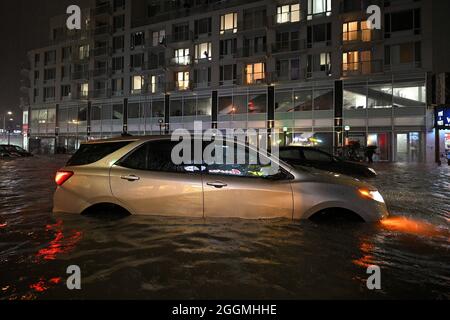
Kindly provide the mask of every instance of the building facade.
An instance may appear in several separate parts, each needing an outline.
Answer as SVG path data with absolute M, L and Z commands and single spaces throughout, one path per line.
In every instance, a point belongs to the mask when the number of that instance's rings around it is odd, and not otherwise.
M 278 0 L 173 0 L 98 0 L 82 13 L 82 30 L 70 31 L 66 28 L 66 15 L 51 20 L 50 45 L 29 52 L 31 81 L 28 132 L 30 149 L 72 152 L 82 141 L 111 137 L 125 132 L 135 135 L 169 133 L 178 128 L 194 130 L 194 121 L 202 121 L 204 129 L 248 128 L 267 129 L 280 132 L 280 144 L 314 145 L 330 151 L 347 143 L 357 141 L 363 146 L 374 145 L 378 147 L 377 161 L 421 162 L 434 160 L 433 107 L 438 74 L 448 71 L 446 57 L 440 53 L 447 45 L 433 35 L 448 28 L 448 22 L 442 20 L 438 26 L 433 18 L 443 1 L 435 0 Z M 368 25 L 367 7 L 373 4 L 381 8 L 381 30 L 371 30 Z

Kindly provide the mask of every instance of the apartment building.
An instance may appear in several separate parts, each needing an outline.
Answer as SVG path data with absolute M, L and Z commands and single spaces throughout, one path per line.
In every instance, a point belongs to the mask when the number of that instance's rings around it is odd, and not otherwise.
M 70 31 L 65 27 L 66 15 L 51 20 L 50 45 L 29 52 L 31 86 L 30 91 L 29 130 L 30 148 L 73 151 L 85 140 L 111 137 L 125 132 L 135 135 L 169 133 L 179 128 L 194 130 L 194 121 L 202 121 L 204 129 L 248 128 L 269 129 L 280 134 L 279 143 L 317 146 L 329 151 L 355 141 L 363 146 L 378 145 L 377 161 L 433 161 L 434 135 L 432 106 L 436 101 L 436 84 L 441 74 L 449 71 L 449 63 L 442 51 L 450 48 L 435 34 L 449 30 L 448 19 L 433 20 L 448 5 L 438 0 L 187 0 L 98 0 L 92 2 L 92 8 L 84 10 L 82 30 Z M 367 24 L 367 7 L 373 3 L 381 8 L 382 30 L 370 30 Z

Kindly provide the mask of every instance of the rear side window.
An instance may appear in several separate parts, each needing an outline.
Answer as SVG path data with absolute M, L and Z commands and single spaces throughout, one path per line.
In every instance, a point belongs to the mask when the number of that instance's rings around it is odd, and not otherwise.
M 67 166 L 75 166 L 86 165 L 94 163 L 100 160 L 131 143 L 130 141 L 122 141 L 120 142 L 101 143 L 91 144 L 82 144 L 80 148 L 67 163 Z

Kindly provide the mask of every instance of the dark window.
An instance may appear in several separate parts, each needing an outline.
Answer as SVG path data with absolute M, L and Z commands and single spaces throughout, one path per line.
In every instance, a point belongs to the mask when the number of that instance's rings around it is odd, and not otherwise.
M 193 172 L 184 165 L 175 165 L 171 160 L 172 149 L 179 143 L 175 142 L 169 141 L 165 141 L 149 142 L 134 151 L 123 159 L 119 161 L 118 165 L 123 167 L 137 170 L 141 170 L 165 172 L 178 172 L 176 173 Z
M 300 158 L 300 154 L 299 149 L 283 149 L 279 151 L 279 158 L 283 160 L 299 160 Z
M 68 162 L 66 166 L 78 166 L 91 164 L 96 162 L 126 146 L 131 142 L 129 141 L 123 141 L 119 142 L 104 143 L 90 144 L 82 144 L 80 148 L 72 157 Z
M 313 150 L 304 149 L 303 152 L 304 159 L 308 161 L 321 162 L 331 162 L 332 160 L 330 156 L 325 153 L 319 151 Z

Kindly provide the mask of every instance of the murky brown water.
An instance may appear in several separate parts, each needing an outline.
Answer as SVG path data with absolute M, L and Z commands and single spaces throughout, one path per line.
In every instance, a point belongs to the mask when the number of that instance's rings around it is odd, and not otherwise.
M 376 168 L 382 173 L 375 183 L 383 192 L 394 217 L 378 224 L 317 225 L 307 221 L 293 223 L 285 220 L 268 221 L 212 220 L 132 216 L 119 221 L 112 221 L 76 216 L 55 216 L 51 214 L 54 172 L 66 162 L 66 157 L 35 157 L 34 159 L 0 160 L 0 299 L 77 299 L 81 298 L 112 299 L 200 299 L 221 298 L 228 299 L 251 298 L 255 299 L 366 298 L 382 299 L 401 298 L 450 298 L 450 168 L 418 165 L 380 165 Z M 372 264 L 380 265 L 382 272 L 382 291 L 370 292 L 366 287 L 366 267 Z M 66 289 L 66 268 L 70 265 L 79 265 L 82 271 L 82 290 L 75 292 Z

